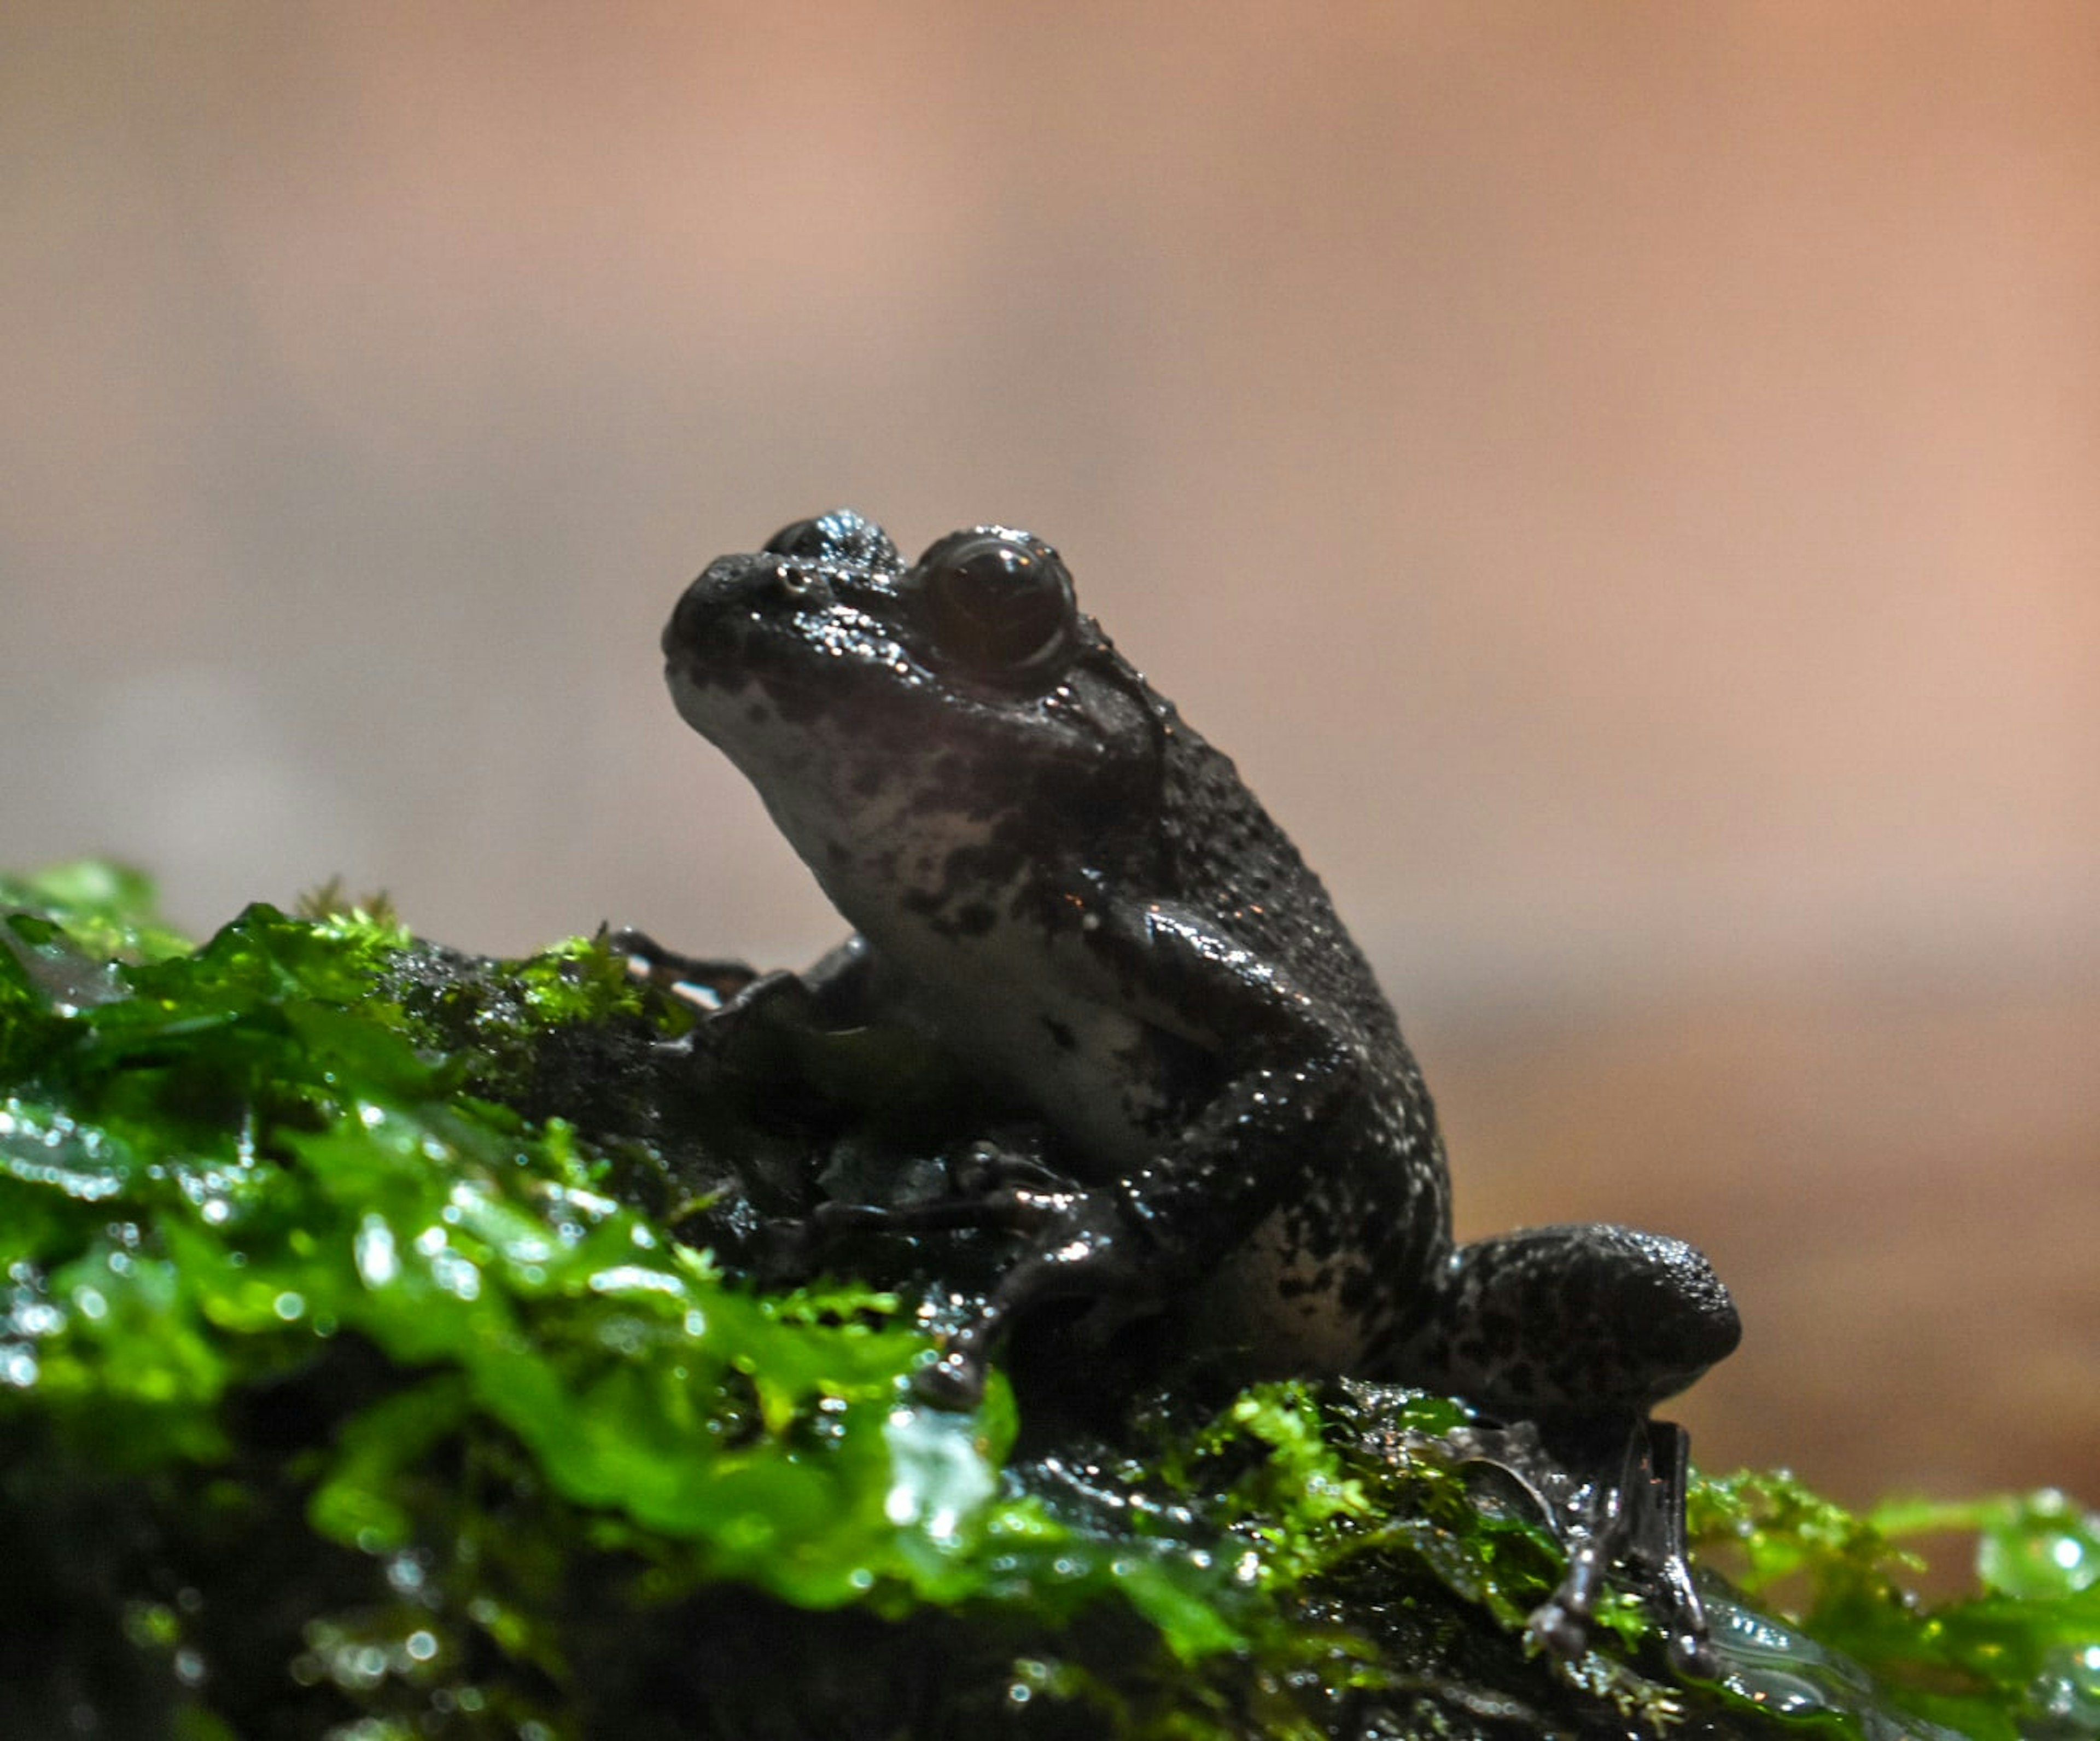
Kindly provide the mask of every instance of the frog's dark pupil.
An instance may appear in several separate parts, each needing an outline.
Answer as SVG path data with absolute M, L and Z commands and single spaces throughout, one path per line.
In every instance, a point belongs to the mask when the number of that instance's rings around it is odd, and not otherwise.
M 965 533 L 944 539 L 929 550 L 920 567 L 933 627 L 943 651 L 980 669 L 1017 671 L 1043 663 L 1059 649 L 1074 616 L 1070 579 L 1054 553 L 1012 537 L 990 533 Z
M 832 545 L 821 519 L 805 519 L 788 524 L 767 541 L 764 547 L 765 554 L 797 558 L 813 558 L 829 554 Z

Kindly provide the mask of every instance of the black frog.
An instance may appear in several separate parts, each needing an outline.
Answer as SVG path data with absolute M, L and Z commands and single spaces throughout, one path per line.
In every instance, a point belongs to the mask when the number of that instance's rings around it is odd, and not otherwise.
M 1503 1419 L 1634 1423 L 1734 1348 L 1740 1332 L 1732 1301 L 1702 1256 L 1681 1241 L 1609 1225 L 1544 1227 L 1454 1247 L 1446 1164 L 1429 1094 L 1390 1006 L 1316 877 L 1220 753 L 1187 726 L 1079 606 L 1057 552 L 1027 532 L 985 525 L 943 537 L 909 565 L 880 527 L 846 510 L 788 525 L 757 553 L 718 559 L 686 590 L 663 637 L 668 683 L 681 714 L 739 767 L 856 935 L 793 988 L 836 1023 L 901 1023 L 1034 1109 L 1058 1135 L 1069 1174 L 987 1165 L 967 1197 L 898 1212 L 832 1207 L 827 1224 L 1000 1225 L 1026 1235 L 1026 1253 L 922 1379 L 928 1394 L 967 1403 L 980 1390 L 987 1351 L 1012 1315 L 1058 1297 L 1185 1319 L 1248 1374 L 1347 1373 L 1444 1389 Z

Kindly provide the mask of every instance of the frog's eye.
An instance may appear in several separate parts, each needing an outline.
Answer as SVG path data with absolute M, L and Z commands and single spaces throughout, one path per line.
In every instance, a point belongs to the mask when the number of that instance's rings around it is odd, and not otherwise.
M 923 599 L 927 625 L 942 654 L 982 674 L 1011 680 L 1027 678 L 1050 666 L 1070 643 L 1077 630 L 1078 616 L 1071 578 L 1053 549 L 1026 535 L 989 528 L 955 532 L 931 545 L 902 584 Z
M 764 554 L 806 562 L 859 567 L 891 574 L 902 567 L 895 546 L 880 526 L 850 509 L 840 509 L 820 516 L 798 520 L 780 529 L 764 546 Z
M 765 554 L 794 558 L 816 559 L 836 553 L 836 541 L 822 519 L 803 519 L 786 526 L 768 540 L 763 548 Z

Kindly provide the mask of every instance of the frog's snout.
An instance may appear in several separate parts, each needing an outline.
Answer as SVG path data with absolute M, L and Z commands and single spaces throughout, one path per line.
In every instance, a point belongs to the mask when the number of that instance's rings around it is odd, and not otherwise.
M 822 607 L 832 602 L 830 584 L 818 567 L 795 558 L 764 553 L 755 555 L 731 555 L 716 559 L 684 590 L 664 631 L 660 644 L 666 660 L 676 665 L 720 643 L 728 626 L 740 619 L 759 620 L 784 608 Z

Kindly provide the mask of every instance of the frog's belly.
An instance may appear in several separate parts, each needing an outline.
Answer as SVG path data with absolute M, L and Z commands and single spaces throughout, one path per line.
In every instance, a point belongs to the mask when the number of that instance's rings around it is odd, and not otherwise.
M 957 996 L 949 991 L 928 1019 L 947 1049 L 1024 1099 L 1072 1144 L 1088 1177 L 1105 1178 L 1128 1170 L 1150 1158 L 1171 1126 L 1177 1097 L 1167 1041 L 1145 1023 L 1091 1000 L 1057 995 L 1056 988 L 1005 980 L 999 995 Z
M 1042 1005 L 1024 1022 L 1012 1021 L 1012 1006 L 977 1009 L 964 1036 L 946 1042 L 1008 1080 L 1076 1146 L 1086 1175 L 1101 1179 L 1153 1161 L 1174 1122 L 1176 1062 L 1186 1043 L 1167 1040 L 1145 1024 L 1093 1004 Z M 1234 1366 L 1250 1379 L 1348 1372 L 1358 1367 L 1373 1329 L 1364 1316 L 1345 1307 L 1341 1290 L 1350 1268 L 1333 1252 L 1317 1257 L 1308 1245 L 1304 1214 L 1279 1208 L 1204 1270 L 1202 1280 L 1180 1301 L 1160 1302 L 1169 1315 L 1201 1326 L 1204 1345 L 1235 1350 Z M 1043 1049 L 1038 1042 L 1048 1022 L 1070 1034 L 1074 1044 Z

